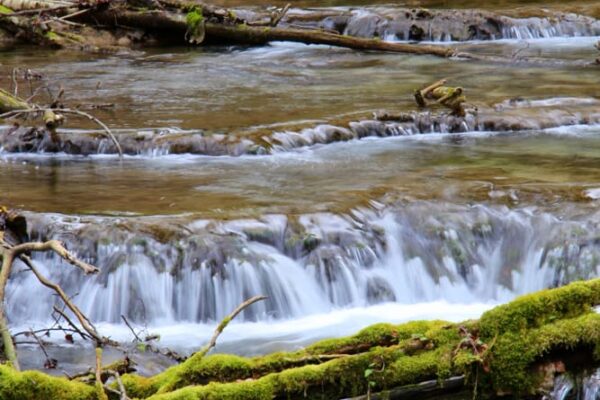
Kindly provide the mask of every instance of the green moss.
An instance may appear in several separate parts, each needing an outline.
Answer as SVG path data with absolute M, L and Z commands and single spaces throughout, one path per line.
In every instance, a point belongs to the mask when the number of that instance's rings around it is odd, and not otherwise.
M 49 31 L 45 33 L 44 36 L 51 41 L 56 42 L 61 40 L 61 37 L 56 33 L 52 31 Z
M 186 21 L 187 25 L 190 30 L 195 30 L 200 23 L 204 20 L 204 15 L 203 17 L 202 9 L 197 7 L 195 7 L 189 11 L 186 16 Z
M 413 357 L 405 355 L 399 346 L 376 348 L 366 353 L 340 358 L 318 365 L 310 365 L 287 369 L 277 373 L 271 373 L 255 380 L 251 379 L 234 383 L 218 383 L 214 382 L 204 386 L 188 386 L 171 392 L 159 394 L 150 398 L 156 400 L 211 399 L 252 399 L 297 398 L 326 399 L 360 395 L 367 391 L 368 382 L 364 377 L 364 370 L 374 365 L 375 372 L 369 378 L 374 384 L 373 390 L 382 390 L 404 384 L 417 382 L 447 375 L 450 367 L 451 345 L 432 351 L 425 351 Z
M 481 333 L 482 337 L 489 339 L 509 331 L 518 332 L 526 329 L 533 328 L 564 318 L 574 317 L 589 311 L 592 306 L 600 304 L 600 278 L 584 282 L 578 282 L 556 289 L 546 290 L 520 297 L 510 303 L 499 306 L 483 314 L 480 320 Z
M 248 358 L 231 355 L 216 355 L 205 357 L 197 354 L 186 361 L 152 378 L 138 378 L 134 375 L 126 375 L 123 380 L 128 392 L 133 396 L 144 398 L 153 393 L 164 394 L 192 385 L 206 385 L 210 382 L 226 382 L 235 380 L 258 379 L 273 375 L 277 376 L 275 389 L 283 387 L 286 393 L 292 391 L 315 390 L 322 387 L 324 374 L 345 382 L 338 389 L 343 392 L 333 394 L 359 394 L 365 387 L 364 370 L 372 363 L 384 358 L 387 365 L 406 352 L 417 355 L 458 340 L 457 326 L 441 321 L 417 321 L 399 325 L 385 324 L 377 324 L 364 329 L 357 334 L 346 338 L 324 340 L 298 352 L 276 353 L 260 357 Z M 415 346 L 415 335 L 432 343 L 426 350 L 421 346 Z M 320 359 L 321 355 L 334 355 L 334 359 Z M 448 367 L 445 363 L 443 368 L 447 376 Z
M 0 6 L 0 14 L 12 14 L 13 12 L 13 10 L 5 6 L 1 5 Z
M 187 35 L 190 37 L 195 37 L 203 34 L 201 31 L 203 28 L 202 24 L 204 19 L 202 8 L 198 7 L 194 7 L 187 13 L 186 17 L 187 31 Z
M 582 347 L 592 347 L 597 361 L 600 361 L 600 315 L 596 313 L 589 313 L 580 317 L 558 321 L 524 333 L 508 332 L 497 339 L 494 346 L 490 366 L 493 372 L 489 376 L 495 389 L 517 393 L 530 393 L 536 386 L 538 377 L 529 369 L 533 363 L 554 350 L 571 349 Z
M 5 400 L 38 400 L 42 399 L 63 400 L 97 400 L 94 388 L 79 382 L 71 381 L 61 377 L 53 377 L 37 371 L 32 371 L 18 372 L 9 367 L 4 365 L 0 365 L 0 399 Z
M 173 392 L 154 396 L 149 399 L 156 400 L 201 400 L 205 399 L 250 400 L 272 400 L 274 391 L 271 381 L 269 378 L 256 381 L 250 381 L 235 383 L 220 384 L 218 383 L 212 383 L 205 386 L 191 386 L 177 390 Z
M 387 346 L 398 343 L 402 340 L 409 339 L 415 334 L 421 334 L 425 335 L 426 332 L 440 328 L 449 324 L 443 321 L 414 321 L 398 325 L 383 323 L 375 324 L 362 330 L 355 335 L 348 337 L 324 340 L 307 347 L 305 351 L 310 354 L 322 354 L 345 353 L 347 349 L 356 349 L 367 350 L 375 346 Z

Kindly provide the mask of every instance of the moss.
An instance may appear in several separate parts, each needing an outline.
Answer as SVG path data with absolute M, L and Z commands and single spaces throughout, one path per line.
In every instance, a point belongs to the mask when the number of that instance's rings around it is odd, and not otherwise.
M 218 383 L 212 383 L 205 386 L 192 386 L 180 389 L 173 392 L 154 396 L 149 399 L 156 400 L 196 400 L 209 399 L 246 400 L 271 400 L 273 397 L 274 389 L 270 378 L 266 378 L 258 381 L 250 381 L 235 383 L 220 384 Z
M 93 387 L 82 383 L 71 381 L 61 377 L 53 377 L 37 371 L 32 371 L 18 372 L 9 367 L 4 365 L 0 365 L 0 399 L 5 400 L 38 400 L 42 399 L 63 400 L 97 400 L 95 391 Z
M 418 382 L 441 376 L 440 372 L 446 373 L 450 363 L 451 345 L 432 351 L 426 351 L 416 356 L 406 356 L 399 346 L 385 348 L 375 348 L 369 352 L 337 359 L 318 365 L 308 365 L 266 375 L 255 380 L 251 379 L 234 383 L 218 383 L 214 382 L 204 386 L 188 386 L 171 392 L 159 394 L 150 398 L 156 400 L 211 399 L 252 399 L 297 398 L 325 399 L 355 396 L 366 392 L 369 383 L 364 377 L 364 370 L 375 364 L 375 371 L 369 378 L 374 383 L 373 390 L 382 390 L 404 384 Z
M 44 35 L 46 38 L 53 42 L 57 42 L 61 40 L 61 37 L 56 33 L 52 31 L 49 31 L 44 34 Z
M 574 317 L 589 311 L 592 306 L 600 304 L 600 278 L 584 282 L 578 282 L 556 289 L 546 290 L 520 297 L 510 303 L 499 306 L 483 314 L 480 320 L 481 333 L 482 337 L 489 339 L 499 334 L 511 331 L 518 332 L 525 329 L 534 328 L 564 318 Z
M 391 388 L 395 386 L 401 386 L 439 378 L 445 378 L 451 375 L 451 347 L 445 347 L 429 352 L 425 352 L 418 356 L 414 357 L 400 357 L 388 366 L 379 378 L 378 374 L 374 374 L 378 387 L 383 388 Z
M 398 325 L 383 323 L 375 324 L 360 331 L 355 335 L 348 337 L 324 340 L 307 347 L 305 351 L 310 354 L 322 354 L 345 353 L 351 349 L 356 349 L 367 350 L 372 347 L 396 344 L 403 340 L 411 338 L 414 334 L 419 333 L 424 334 L 430 330 L 440 328 L 449 324 L 443 321 L 414 321 Z
M 385 324 L 377 324 L 364 329 L 357 334 L 346 338 L 324 340 L 297 352 L 285 352 L 270 354 L 262 357 L 248 358 L 225 354 L 203 357 L 198 353 L 185 362 L 151 378 L 139 378 L 135 375 L 126 375 L 123 380 L 128 392 L 133 396 L 143 398 L 153 393 L 164 394 L 192 385 L 205 385 L 209 383 L 226 382 L 235 380 L 256 379 L 275 374 L 279 377 L 277 387 L 283 386 L 285 391 L 306 390 L 322 386 L 323 373 L 336 379 L 348 380 L 338 388 L 348 395 L 360 392 L 366 383 L 363 374 L 369 364 L 383 357 L 388 365 L 400 355 L 407 353 L 418 355 L 429 350 L 458 340 L 458 336 L 456 326 L 442 321 L 417 321 L 399 325 Z M 322 360 L 316 356 L 330 354 L 348 354 L 348 357 L 341 357 L 331 360 Z M 415 346 L 415 335 L 432 343 L 426 350 L 423 345 Z M 317 385 L 314 380 L 320 377 Z
M 1 5 L 0 6 L 0 14 L 12 14 L 13 12 L 13 10 L 5 6 Z
M 188 32 L 193 35 L 197 32 L 200 26 L 204 19 L 202 8 L 197 7 L 193 7 L 186 15 L 186 23 L 188 28 Z
M 596 361 L 600 362 L 600 315 L 596 313 L 589 313 L 579 317 L 558 321 L 524 333 L 509 332 L 499 337 L 495 343 L 490 364 L 492 372 L 489 376 L 495 389 L 515 393 L 531 393 L 537 385 L 537 376 L 531 372 L 531 367 L 534 362 L 549 354 L 554 350 L 579 348 L 584 347 L 593 347 Z

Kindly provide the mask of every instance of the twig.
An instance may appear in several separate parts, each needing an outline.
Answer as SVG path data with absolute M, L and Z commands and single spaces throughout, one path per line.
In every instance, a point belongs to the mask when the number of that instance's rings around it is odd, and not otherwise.
M 5 17 L 12 17 L 17 16 L 41 14 L 47 12 L 59 11 L 70 8 L 74 6 L 74 4 L 69 4 L 69 5 L 54 7 L 43 8 L 24 10 L 16 11 L 9 14 L 0 14 L 0 18 Z
M 129 398 L 126 393 L 126 390 L 121 379 L 119 372 L 117 371 L 109 370 L 111 371 L 106 371 L 112 374 L 115 378 L 119 387 L 120 393 L 120 400 L 129 400 Z
M 87 9 L 80 10 L 67 15 L 61 17 L 56 19 L 61 21 L 65 21 L 65 20 L 73 17 L 78 16 L 85 13 L 90 11 L 90 9 L 89 8 L 85 8 Z M 80 25 L 82 24 L 77 24 Z
M 116 390 L 109 386 L 105 384 L 102 384 L 102 388 L 106 391 L 107 391 L 113 394 L 121 396 L 121 392 Z M 108 400 L 108 398 L 106 399 Z
M 29 242 L 10 247 L 10 252 L 13 253 L 13 257 L 18 256 L 34 251 L 47 251 L 52 250 L 62 258 L 75 267 L 79 268 L 87 274 L 91 274 L 99 272 L 98 268 L 79 260 L 75 257 L 64 247 L 60 241 L 56 240 L 51 240 L 44 242 Z M 0 239 L 2 244 L 7 243 Z
M 79 334 L 83 340 L 88 340 L 86 339 L 92 338 L 90 336 L 81 331 L 67 315 L 61 310 L 57 308 L 59 307 L 54 306 L 53 308 L 55 312 L 56 312 L 71 326 L 73 331 Z
M 99 345 L 107 343 L 108 339 L 100 336 L 97 332 L 95 328 L 83 313 L 73 304 L 60 286 L 50 281 L 40 274 L 38 270 L 33 265 L 31 262 L 25 264 L 31 269 L 31 270 L 39 281 L 45 286 L 54 290 L 77 318 L 83 328 Z
M 24 100 L 28 103 L 39 94 L 39 92 L 45 89 L 48 89 L 48 87 L 44 85 L 45 86 L 40 86 L 36 88 L 30 96 L 26 99 Z
M 134 336 L 135 337 L 134 342 L 137 343 L 143 343 L 145 348 L 156 354 L 159 354 L 170 358 L 178 362 L 182 362 L 186 360 L 186 357 L 168 348 L 161 348 L 152 344 L 151 341 L 157 338 L 157 336 L 148 335 L 143 341 L 123 314 L 121 317 Z
M 44 367 L 48 369 L 52 369 L 56 368 L 57 362 L 57 360 L 55 359 L 50 358 L 45 348 L 44 344 L 35 333 L 31 328 L 29 332 L 32 335 L 38 344 L 43 353 L 44 353 L 46 360 L 44 363 Z
M 102 350 L 100 347 L 96 347 L 95 351 L 96 357 L 95 380 L 96 380 L 95 384 L 97 393 L 98 400 L 109 400 L 105 392 L 105 389 L 114 390 L 111 388 L 105 387 L 104 383 L 101 378 L 102 366 Z
M 135 338 L 138 342 L 142 342 L 141 338 L 138 335 L 134 330 L 132 326 L 131 326 L 129 322 L 124 315 L 121 315 L 121 317 L 134 336 Z
M 75 329 L 67 328 L 63 328 L 59 326 L 60 327 L 52 328 L 46 328 L 34 330 L 33 333 L 37 334 L 41 333 L 45 334 L 51 332 L 57 331 L 75 333 L 79 333 L 79 331 Z M 31 329 L 28 331 L 23 331 L 12 334 L 13 337 L 16 337 L 24 335 L 26 336 L 32 333 Z
M 523 51 L 529 48 L 530 47 L 530 43 L 528 42 L 527 41 L 525 46 L 520 48 L 516 50 L 512 53 L 511 58 L 513 61 L 516 60 L 517 56 Z
M 212 337 L 209 342 L 206 346 L 196 353 L 199 355 L 194 357 L 203 358 L 216 344 L 217 339 L 222 332 L 227 326 L 231 320 L 232 320 L 241 312 L 246 308 L 256 302 L 267 299 L 267 297 L 262 295 L 258 295 L 260 296 L 255 296 L 247 300 L 242 303 L 230 314 L 223 319 L 219 324 L 215 330 Z
M 16 74 L 19 69 L 17 68 L 13 68 L 12 75 L 12 80 L 14 87 L 13 92 L 15 97 L 19 96 L 18 95 L 18 82 L 16 76 Z
M 32 260 L 23 253 L 31 251 L 40 251 L 53 250 L 64 259 L 73 265 L 81 269 L 86 273 L 97 273 L 99 269 L 77 259 L 66 250 L 58 240 L 51 240 L 43 243 L 35 242 L 26 243 L 15 246 L 11 246 L 0 238 L 0 245 L 4 246 L 3 257 L 3 267 L 0 273 L 0 301 L 4 299 L 4 293 L 13 260 L 17 256 L 31 270 L 39 281 L 45 286 L 54 290 L 77 318 L 83 328 L 98 344 L 111 343 L 110 339 L 100 337 L 95 328 L 89 320 L 78 308 L 65 293 L 61 287 L 45 278 L 35 267 Z M 4 312 L 3 307 L 0 307 L 0 321 L 2 320 Z
M 277 26 L 282 19 L 287 13 L 292 4 L 288 3 L 271 21 L 270 25 L 273 27 Z

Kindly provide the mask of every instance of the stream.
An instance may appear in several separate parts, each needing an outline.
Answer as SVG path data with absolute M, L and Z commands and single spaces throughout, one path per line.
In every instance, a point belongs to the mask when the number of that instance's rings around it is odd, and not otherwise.
M 433 130 L 416 134 L 287 145 L 285 139 L 268 154 L 175 154 L 163 149 L 144 149 L 120 159 L 114 154 L 75 155 L 40 151 L 17 153 L 0 148 L 0 204 L 25 210 L 33 239 L 59 238 L 78 256 L 102 269 L 99 275 L 86 278 L 55 256 L 35 254 L 34 260 L 44 274 L 60 284 L 105 335 L 125 342 L 133 338 L 120 317 L 161 336 L 160 344 L 188 354 L 208 340 L 216 324 L 244 299 L 263 293 L 268 299 L 244 311 L 222 334 L 214 351 L 250 355 L 297 349 L 319 339 L 347 335 L 376 322 L 400 322 L 418 319 L 466 320 L 524 293 L 600 276 L 600 123 L 561 124 L 542 125 L 523 131 L 478 129 L 461 133 Z M 538 30 L 507 33 L 507 37 L 451 43 L 472 52 L 509 57 L 532 55 L 551 65 L 505 65 L 277 42 L 261 47 L 160 48 L 103 55 L 21 48 L 0 53 L 0 87 L 11 87 L 11 69 L 25 66 L 43 75 L 53 88 L 62 86 L 69 104 L 113 104 L 92 112 L 120 135 L 228 135 L 242 141 L 263 131 L 280 138 L 291 132 L 309 133 L 380 110 L 415 110 L 413 90 L 444 77 L 465 89 L 468 101 L 492 108 L 510 99 L 538 100 L 537 107 L 581 117 L 600 112 L 599 69 L 567 62 L 594 59 L 600 33 L 567 28 L 551 31 Z M 48 326 L 55 298 L 18 264 L 8 288 L 7 311 L 16 331 Z M 79 342 L 65 343 L 60 333 L 46 339 L 60 344 L 50 350 L 68 373 L 92 363 Z M 43 360 L 35 346 L 25 345 L 19 353 L 23 368 L 41 368 Z M 363 7 L 362 2 L 302 2 L 294 6 Z M 156 373 L 169 364 L 169 360 L 147 359 L 141 373 Z M 63 130 L 68 136 L 97 129 L 92 123 L 76 123 Z M 522 2 L 486 1 L 486 9 L 507 10 Z M 599 398 L 597 374 L 589 378 L 588 400 Z M 447 1 L 411 1 L 406 6 L 448 7 Z M 567 399 L 566 382 L 560 383 L 554 398 Z M 469 8 L 480 3 L 464 1 L 452 7 Z M 240 6 L 253 5 L 225 0 L 219 4 Z M 571 4 L 584 8 L 594 2 L 582 1 Z M 561 2 L 543 2 L 552 9 Z

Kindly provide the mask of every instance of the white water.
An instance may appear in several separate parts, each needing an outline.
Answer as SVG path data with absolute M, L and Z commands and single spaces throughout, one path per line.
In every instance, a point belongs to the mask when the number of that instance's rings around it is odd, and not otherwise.
M 387 303 L 366 307 L 361 307 L 324 312 L 300 318 L 251 322 L 242 322 L 234 320 L 220 336 L 214 352 L 235 353 L 245 355 L 265 354 L 276 351 L 293 351 L 323 338 L 338 337 L 354 334 L 363 328 L 376 323 L 398 323 L 417 320 L 433 320 L 438 319 L 456 322 L 478 317 L 485 311 L 496 304 L 492 303 L 454 304 L 443 301 L 409 304 Z M 160 335 L 160 345 L 185 353 L 194 351 L 209 340 L 216 327 L 215 323 L 179 323 L 175 324 L 151 324 L 147 326 L 133 324 L 136 331 Z M 133 340 L 132 332 L 123 324 L 98 323 L 97 327 L 100 333 L 123 343 Z M 54 333 L 43 339 L 66 346 L 83 346 L 87 344 L 76 339 L 75 344 L 69 345 L 64 342 L 64 333 Z M 32 323 L 15 327 L 15 331 L 48 327 L 47 325 Z
M 582 382 L 578 385 L 574 383 L 572 378 L 565 376 L 560 376 L 556 378 L 554 391 L 552 392 L 551 399 L 556 400 L 576 399 L 579 400 L 600 400 L 600 369 L 588 376 L 584 377 Z
M 85 277 L 53 256 L 37 255 L 36 261 L 42 273 L 59 283 L 71 294 L 80 293 L 74 300 L 93 321 L 119 323 L 122 314 L 135 321 L 156 326 L 220 320 L 245 299 L 258 294 L 267 295 L 269 299 L 245 311 L 239 318 L 246 321 L 271 321 L 302 318 L 343 309 L 358 308 L 389 302 L 407 305 L 440 301 L 458 305 L 462 304 L 506 302 L 518 295 L 571 281 L 600 275 L 599 249 L 593 240 L 598 231 L 596 223 L 564 220 L 529 208 L 512 210 L 502 207 L 464 207 L 418 203 L 406 208 L 382 208 L 375 203 L 372 209 L 355 210 L 353 215 L 311 214 L 301 216 L 296 223 L 275 215 L 256 220 L 241 220 L 228 222 L 202 221 L 187 223 L 189 234 L 162 244 L 149 235 L 136 231 L 135 224 L 126 230 L 111 225 L 124 222 L 116 218 L 96 219 L 85 223 L 76 218 L 63 219 L 59 217 L 31 216 L 32 223 L 52 230 L 32 233 L 63 239 L 77 255 L 103 268 L 99 276 Z M 51 293 L 41 290 L 32 274 L 16 272 L 8 288 L 9 315 L 15 324 L 47 320 L 55 300 Z M 29 295 L 35 291 L 37 295 L 33 302 Z

